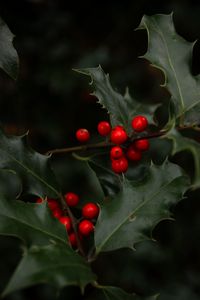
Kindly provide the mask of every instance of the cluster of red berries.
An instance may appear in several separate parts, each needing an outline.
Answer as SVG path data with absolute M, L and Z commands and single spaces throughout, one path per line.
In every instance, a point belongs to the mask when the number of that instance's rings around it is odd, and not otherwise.
M 99 134 L 105 137 L 110 135 L 110 141 L 116 145 L 112 147 L 110 151 L 111 165 L 112 169 L 115 173 L 119 173 L 126 172 L 128 168 L 128 160 L 133 161 L 137 161 L 141 160 L 142 156 L 142 152 L 149 149 L 149 140 L 145 138 L 141 138 L 137 139 L 133 142 L 127 147 L 122 147 L 121 145 L 127 142 L 129 138 L 123 126 L 118 125 L 112 128 L 109 122 L 105 121 L 100 121 L 97 128 Z M 145 116 L 137 115 L 132 120 L 131 125 L 135 133 L 140 133 L 146 130 L 148 126 L 148 121 Z M 82 128 L 77 130 L 76 135 L 77 140 L 81 142 L 87 142 L 90 138 L 90 132 L 86 129 Z
M 94 230 L 94 224 L 95 220 L 98 216 L 99 212 L 99 208 L 98 205 L 92 202 L 89 202 L 82 207 L 82 217 L 78 224 L 78 233 L 81 240 L 83 236 L 89 236 Z M 68 235 L 69 241 L 72 247 L 77 247 L 77 240 L 75 232 L 73 230 L 72 222 L 70 217 L 66 215 L 64 215 L 62 210 L 58 202 L 54 199 L 47 199 L 48 205 L 54 217 L 58 219 L 66 228 Z M 66 202 L 69 207 L 76 207 L 80 200 L 78 195 L 72 192 L 67 192 L 64 197 Z M 36 203 L 40 203 L 44 201 L 40 198 L 36 199 Z

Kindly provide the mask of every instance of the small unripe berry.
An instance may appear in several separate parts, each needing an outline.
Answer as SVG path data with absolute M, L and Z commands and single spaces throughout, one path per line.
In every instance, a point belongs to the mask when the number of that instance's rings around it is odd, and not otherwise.
M 52 211 L 60 207 L 59 206 L 59 205 L 57 201 L 53 199 L 47 199 L 48 205 L 49 207 Z
M 61 216 L 59 219 L 59 220 L 66 228 L 67 232 L 69 232 L 70 231 L 72 227 L 71 220 L 68 216 Z
M 72 192 L 69 192 L 65 194 L 65 198 L 66 202 L 70 207 L 75 206 L 78 204 L 79 200 L 79 196 L 76 194 Z
M 100 135 L 102 136 L 106 136 L 110 133 L 111 129 L 110 123 L 106 121 L 102 121 L 98 123 L 97 129 Z
M 79 142 L 83 142 L 83 143 L 88 141 L 90 138 L 90 134 L 88 130 L 84 128 L 81 128 L 77 130 L 76 133 L 76 137 Z
M 142 156 L 141 152 L 138 150 L 133 147 L 135 146 L 129 146 L 128 150 L 127 148 L 127 152 L 126 154 L 129 160 L 133 161 L 137 161 L 141 160 Z
M 127 138 L 128 138 L 127 134 L 125 130 L 122 126 L 117 126 L 113 128 L 111 132 L 111 135 L 110 139 L 112 143 L 117 144 L 124 144 L 122 143 L 126 142 Z
M 149 145 L 149 140 L 147 139 L 141 139 L 134 142 L 134 144 L 135 148 L 140 151 L 145 151 L 149 149 L 150 143 Z
M 142 132 L 143 131 L 147 128 L 148 124 L 148 121 L 146 117 L 144 116 L 139 115 L 133 118 L 131 123 L 132 127 L 134 130 L 134 131 L 138 132 Z
M 112 169 L 115 173 L 120 173 L 124 172 L 123 173 L 127 171 L 128 167 L 128 162 L 127 160 L 124 156 L 118 159 L 112 160 L 112 165 L 111 163 Z
M 90 203 L 92 202 L 85 204 L 82 209 L 82 216 L 88 219 L 92 219 L 97 217 L 99 213 L 99 207 L 94 203 Z
M 94 226 L 92 222 L 88 220 L 82 220 L 79 224 L 78 229 L 79 227 L 79 232 L 84 236 L 88 236 L 90 233 L 94 231 Z
M 111 148 L 110 155 L 111 159 L 118 159 L 123 156 L 123 151 L 121 147 L 119 146 L 115 146 Z

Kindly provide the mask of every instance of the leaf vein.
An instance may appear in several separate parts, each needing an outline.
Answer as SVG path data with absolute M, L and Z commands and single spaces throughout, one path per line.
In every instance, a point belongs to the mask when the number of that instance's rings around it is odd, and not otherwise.
M 116 233 L 115 232 L 121 228 L 119 227 L 122 227 L 130 217 L 134 214 L 143 206 L 148 202 L 149 202 L 155 197 L 165 188 L 172 183 L 175 179 L 173 179 L 173 180 L 164 185 L 160 188 L 158 192 L 154 193 L 150 198 L 149 200 L 147 197 L 146 201 L 142 202 L 139 206 L 124 218 L 120 223 L 100 245 L 98 248 L 98 250 L 99 252 L 102 248 L 107 242 L 110 238 L 112 236 Z

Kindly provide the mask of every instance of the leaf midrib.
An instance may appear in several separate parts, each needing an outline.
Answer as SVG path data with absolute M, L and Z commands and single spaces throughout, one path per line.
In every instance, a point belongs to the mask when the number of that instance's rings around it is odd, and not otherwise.
M 44 179 L 39 176 L 29 168 L 25 165 L 23 164 L 17 159 L 12 155 L 4 150 L 2 148 L 2 151 L 6 152 L 6 156 L 7 154 L 13 161 L 17 162 L 20 166 L 34 177 L 44 184 L 45 185 L 57 195 L 60 196 L 59 192 L 45 181 Z
M 40 232 L 41 233 L 47 235 L 47 236 L 56 238 L 56 240 L 58 240 L 63 241 L 61 242 L 65 244 L 66 242 L 66 241 L 59 237 L 53 234 L 49 233 L 49 232 L 44 230 L 44 231 L 37 227 L 33 226 L 33 224 L 28 223 L 21 219 L 19 220 L 13 216 L 0 214 L 1 215 L 4 217 L 6 217 L 15 221 L 33 229 Z
M 167 44 L 167 43 L 161 30 L 159 29 L 158 24 L 157 25 L 155 18 L 153 21 L 155 24 L 154 29 L 161 37 L 161 38 L 163 41 L 164 42 L 167 53 L 168 60 L 171 67 L 174 73 L 175 78 L 177 85 L 177 86 L 179 93 L 181 102 L 182 112 L 179 112 L 177 118 L 181 117 L 183 114 L 189 111 L 195 107 L 195 106 L 199 105 L 200 101 L 200 100 L 194 100 L 195 102 L 189 106 L 187 108 L 185 105 L 184 100 L 181 89 L 177 75 L 174 67 L 170 56 L 169 51 Z M 144 22 L 146 26 L 147 30 L 148 30 L 147 24 Z M 196 93 L 199 95 L 200 97 L 200 93 Z
M 176 72 L 171 59 L 167 43 L 164 37 L 162 32 L 159 28 L 158 25 L 154 19 L 152 19 L 154 23 L 154 27 L 152 23 L 152 26 L 154 29 L 160 36 L 164 43 L 166 49 L 168 61 L 169 61 L 169 64 L 174 74 L 174 75 L 178 90 L 181 102 L 181 107 L 183 111 L 184 109 L 184 102 L 182 93 L 181 88 L 179 84 L 179 83 Z M 149 36 L 150 36 L 148 27 L 145 21 L 144 22 L 144 23 L 148 32 Z
M 133 215 L 142 207 L 148 202 L 151 202 L 153 198 L 157 196 L 161 191 L 169 185 L 176 179 L 178 178 L 176 178 L 172 180 L 165 185 L 164 185 L 160 188 L 158 192 L 154 193 L 150 199 L 148 201 L 148 197 L 147 200 L 143 202 L 133 211 L 127 216 L 123 219 L 123 220 L 111 233 L 100 245 L 101 246 L 97 247 L 97 253 L 99 253 L 103 247 L 107 242 L 119 229 L 119 228 L 123 226 L 130 217 L 131 216 Z

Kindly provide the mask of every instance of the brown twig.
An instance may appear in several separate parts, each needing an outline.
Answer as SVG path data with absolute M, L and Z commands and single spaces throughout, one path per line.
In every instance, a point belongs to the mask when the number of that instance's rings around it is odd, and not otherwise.
M 104 141 L 98 143 L 82 145 L 73 147 L 63 148 L 50 150 L 45 154 L 47 155 L 63 153 L 69 153 L 81 151 L 85 151 L 89 149 L 93 149 L 110 147 L 114 145 L 114 144 L 109 141 Z M 73 229 L 76 237 L 78 249 L 82 256 L 86 257 L 86 253 L 85 252 L 82 244 L 79 237 L 77 227 L 77 221 L 66 202 L 62 194 L 59 195 L 59 200 L 62 207 L 65 212 L 67 213 L 71 220 Z M 132 142 L 143 139 L 150 139 L 163 136 L 167 133 L 167 130 L 161 130 L 161 131 L 150 133 L 147 134 L 142 136 L 140 135 L 134 135 L 130 137 L 129 141 Z M 180 131 L 188 129 L 200 130 L 200 127 L 196 126 L 197 127 L 191 126 L 182 126 L 175 128 L 179 131 Z M 88 256 L 88 261 L 92 261 L 93 259 L 93 251 L 90 252 Z
M 67 153 L 77 152 L 81 151 L 85 151 L 89 149 L 93 149 L 110 147 L 114 145 L 114 144 L 108 141 L 105 141 L 101 142 L 93 144 L 83 145 L 72 147 L 55 149 L 47 151 L 45 154 L 46 155 L 58 154 Z M 145 136 L 135 136 L 131 137 L 131 141 L 133 142 L 134 141 L 139 140 L 144 138 L 149 139 L 162 136 L 163 135 L 167 132 L 165 131 L 161 131 L 153 133 Z
M 167 131 L 160 131 L 158 132 L 150 133 L 150 134 L 142 136 L 134 136 L 131 138 L 131 142 L 143 139 L 145 138 L 146 139 L 150 139 L 158 137 L 160 137 L 166 134 Z
M 82 256 L 86 257 L 86 255 L 81 242 L 78 234 L 77 225 L 77 221 L 70 209 L 65 200 L 62 194 L 60 194 L 60 203 L 62 207 L 64 212 L 66 212 L 71 220 L 72 224 L 72 227 L 76 237 L 77 243 L 77 245 L 78 249 Z
M 101 148 L 111 146 L 114 144 L 106 141 L 102 141 L 104 142 L 101 142 L 93 144 L 86 144 L 78 146 L 65 148 L 56 149 L 50 150 L 45 153 L 46 155 L 66 153 L 76 152 L 81 151 L 85 151 L 89 149 Z
M 68 153 L 83 151 L 85 151 L 89 149 L 93 149 L 110 147 L 114 145 L 112 142 L 108 141 L 104 141 L 102 142 L 91 144 L 86 144 L 78 146 L 65 148 L 54 149 L 50 150 L 45 153 L 47 155 L 57 154 Z M 130 137 L 130 141 L 132 142 L 137 140 L 146 139 L 150 139 L 163 136 L 164 135 L 167 133 L 167 130 L 161 130 L 161 131 L 150 133 L 146 135 L 143 136 L 134 134 L 134 135 Z M 196 126 L 182 126 L 180 127 L 176 127 L 177 130 L 180 131 L 188 129 L 192 129 L 200 131 L 200 127 Z

